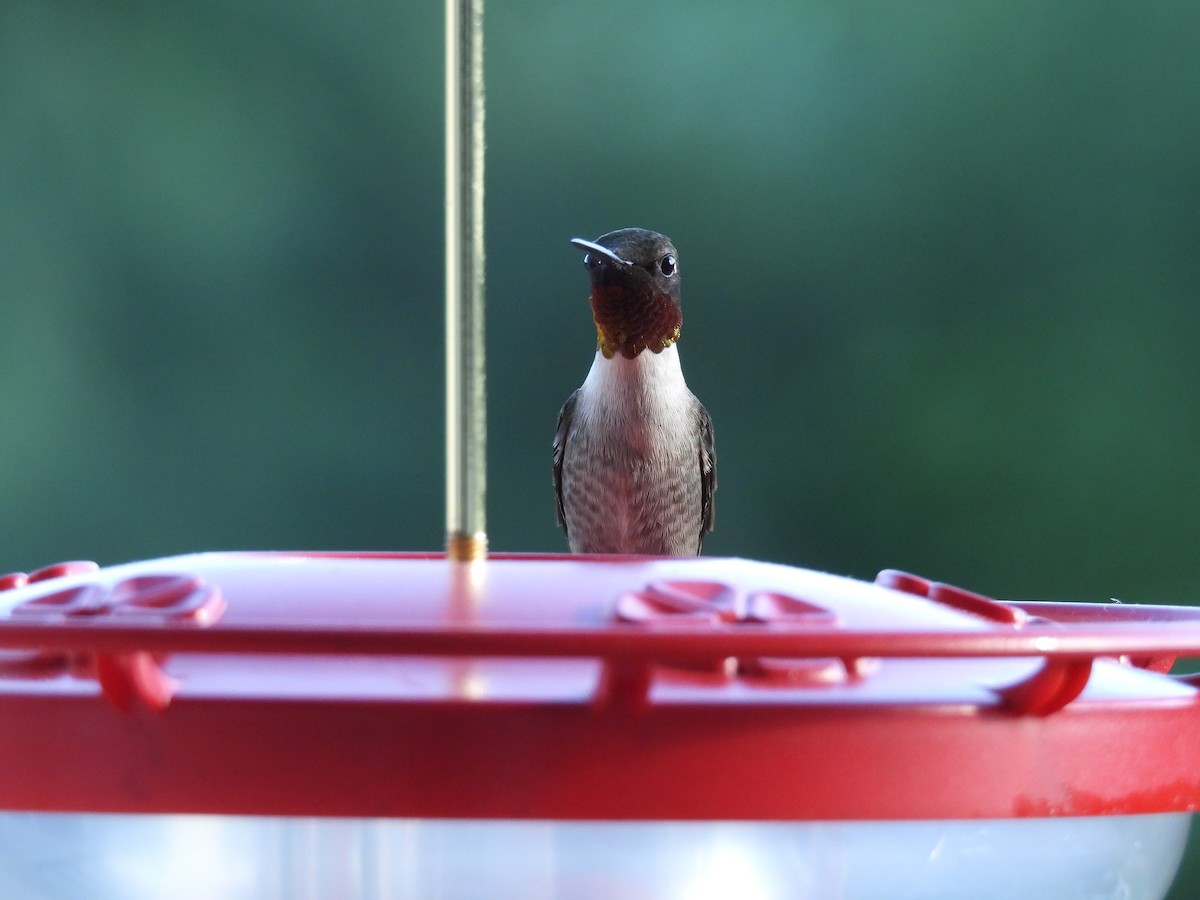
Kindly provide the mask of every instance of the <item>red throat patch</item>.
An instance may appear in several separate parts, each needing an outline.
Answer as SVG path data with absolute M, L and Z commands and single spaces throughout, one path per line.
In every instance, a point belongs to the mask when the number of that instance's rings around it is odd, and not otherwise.
M 617 285 L 603 286 L 593 285 L 590 300 L 598 337 L 598 348 L 607 359 L 619 353 L 630 360 L 646 349 L 656 353 L 676 342 L 680 335 L 682 313 L 678 302 L 668 293 L 634 294 Z

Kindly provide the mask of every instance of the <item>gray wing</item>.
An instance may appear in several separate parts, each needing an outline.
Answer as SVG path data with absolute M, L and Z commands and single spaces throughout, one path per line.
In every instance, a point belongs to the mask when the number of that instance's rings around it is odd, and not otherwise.
M 714 494 L 717 488 L 716 461 L 712 419 L 703 405 L 697 402 L 697 413 L 700 437 L 699 446 L 699 460 L 701 479 L 701 526 L 697 548 L 698 553 L 702 547 L 704 536 L 714 530 Z
M 552 467 L 556 504 L 557 524 L 567 531 L 563 500 L 562 477 L 565 449 L 580 391 L 577 389 L 568 399 L 559 413 L 552 449 Z

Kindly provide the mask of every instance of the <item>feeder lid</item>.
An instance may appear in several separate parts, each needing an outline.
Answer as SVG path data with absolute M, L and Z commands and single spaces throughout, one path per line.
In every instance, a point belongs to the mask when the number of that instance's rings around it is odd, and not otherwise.
M 1190 812 L 1200 806 L 1200 713 L 1194 684 L 1165 674 L 1177 655 L 1200 656 L 1200 614 L 1187 607 L 1002 602 L 890 570 L 872 584 L 796 568 L 736 559 L 539 556 L 495 556 L 479 564 L 455 564 L 431 554 L 213 553 L 104 568 L 76 562 L 0 579 L 0 808 L 78 811 L 563 819 L 935 819 Z

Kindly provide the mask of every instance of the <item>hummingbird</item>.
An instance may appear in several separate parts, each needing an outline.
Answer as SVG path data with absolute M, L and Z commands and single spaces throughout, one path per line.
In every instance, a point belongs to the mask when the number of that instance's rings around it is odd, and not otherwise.
M 680 268 L 677 250 L 667 236 L 641 228 L 623 228 L 590 240 L 575 238 L 570 243 L 582 249 L 591 284 L 589 299 L 597 332 L 597 351 L 585 381 L 568 399 L 559 414 L 552 453 L 558 524 L 565 529 L 571 552 L 686 556 L 699 554 L 705 535 L 713 529 L 713 501 L 716 479 L 712 421 L 708 412 L 686 385 L 677 348 L 681 327 Z

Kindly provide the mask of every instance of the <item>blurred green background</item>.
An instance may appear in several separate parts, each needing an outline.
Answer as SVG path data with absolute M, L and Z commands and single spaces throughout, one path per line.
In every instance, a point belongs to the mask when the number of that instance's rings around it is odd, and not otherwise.
M 668 232 L 682 251 L 685 321 L 681 351 L 688 380 L 715 420 L 721 488 L 708 553 L 773 559 L 865 577 L 891 565 L 1006 597 L 1193 602 L 1200 526 L 1198 291 L 1200 280 L 1200 4 L 1084 2 L 611 2 L 603 4 L 510 0 L 487 9 L 490 539 L 495 550 L 559 550 L 548 464 L 556 411 L 586 373 L 594 347 L 584 267 L 566 240 L 633 224 Z M 0 571 L 83 557 L 106 563 L 207 548 L 439 548 L 442 540 L 442 5 L 435 2 L 6 0 L 0 7 L 0 504 Z

